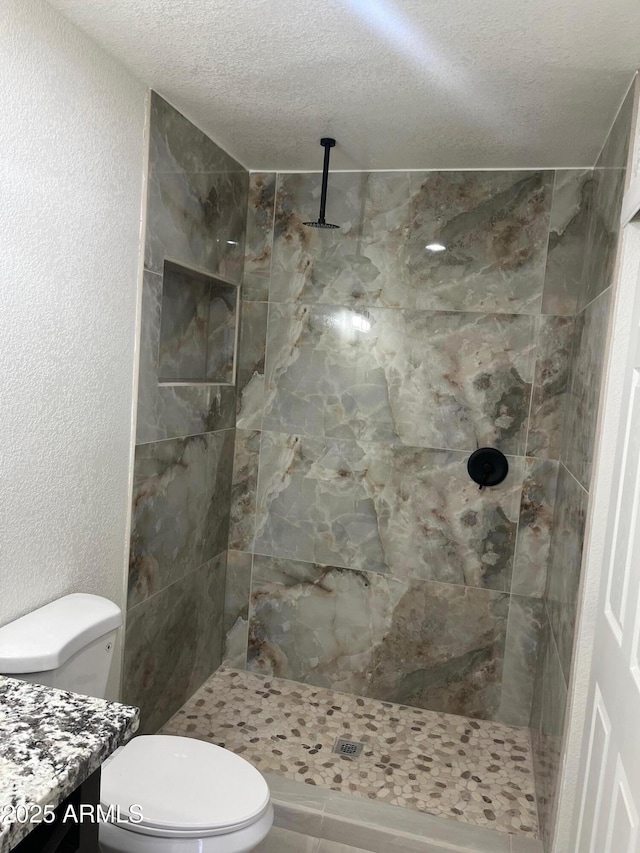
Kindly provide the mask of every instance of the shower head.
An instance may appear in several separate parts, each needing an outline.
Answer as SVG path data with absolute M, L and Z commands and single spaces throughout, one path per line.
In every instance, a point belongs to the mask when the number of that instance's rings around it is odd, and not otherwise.
M 311 221 L 303 222 L 303 225 L 313 228 L 324 229 L 338 229 L 341 227 L 339 225 L 328 223 L 319 219 L 318 221 Z
M 325 222 L 325 214 L 327 190 L 329 167 L 330 149 L 336 145 L 335 139 L 329 138 L 321 138 L 320 143 L 324 149 L 324 157 L 321 196 L 319 216 L 317 221 L 308 221 L 303 223 L 305 226 L 322 229 L 337 229 L 341 226 Z

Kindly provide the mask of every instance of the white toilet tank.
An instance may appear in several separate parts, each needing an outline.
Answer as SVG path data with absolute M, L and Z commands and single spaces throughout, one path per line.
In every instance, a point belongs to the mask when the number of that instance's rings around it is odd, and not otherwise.
M 0 674 L 32 682 L 100 698 L 104 698 L 113 654 L 113 648 L 117 630 L 122 625 L 122 614 L 120 608 L 108 599 L 95 595 L 78 593 L 65 596 L 42 607 L 0 628 Z

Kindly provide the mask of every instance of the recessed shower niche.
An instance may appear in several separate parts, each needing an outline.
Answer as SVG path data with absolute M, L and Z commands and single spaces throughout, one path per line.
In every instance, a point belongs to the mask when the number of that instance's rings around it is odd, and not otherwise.
M 159 383 L 164 384 L 213 384 L 234 385 L 235 371 L 238 307 L 238 286 L 167 260 L 164 264 L 159 352 Z

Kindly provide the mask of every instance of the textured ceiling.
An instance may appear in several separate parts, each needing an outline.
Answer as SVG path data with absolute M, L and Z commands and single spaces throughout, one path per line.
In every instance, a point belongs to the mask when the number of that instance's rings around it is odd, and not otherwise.
M 336 136 L 338 144 L 332 164 L 337 168 L 397 169 L 577 166 L 593 164 L 640 59 L 640 2 L 634 0 L 319 0 L 49 0 L 55 6 L 106 47 L 250 169 L 307 170 L 320 168 L 322 152 L 317 142 L 322 135 Z

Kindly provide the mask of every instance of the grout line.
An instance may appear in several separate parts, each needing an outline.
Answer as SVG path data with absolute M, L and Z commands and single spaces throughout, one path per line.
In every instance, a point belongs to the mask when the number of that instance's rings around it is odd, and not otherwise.
M 560 464 L 566 471 L 580 488 L 583 493 L 587 496 L 589 496 L 589 491 L 579 480 L 566 464 L 564 461 L 561 461 Z
M 530 751 L 532 776 L 537 833 L 538 838 L 536 840 L 540 841 L 542 834 L 542 823 L 540 805 L 538 791 L 539 787 L 536 775 L 536 759 L 531 726 L 531 719 L 528 728 L 529 749 Z M 517 853 L 514 848 L 515 842 L 513 835 L 510 843 L 511 853 Z M 536 660 L 539 658 L 540 645 L 538 641 Z M 533 701 L 534 697 L 532 696 L 531 708 L 530 715 L 533 708 Z M 535 690 L 535 673 L 533 686 Z
M 482 310 L 445 308 L 418 308 L 407 305 L 398 306 L 375 304 L 365 305 L 360 302 L 347 302 L 343 303 L 335 301 L 330 302 L 310 301 L 306 299 L 299 299 L 279 300 L 269 299 L 269 304 L 274 305 L 298 307 L 306 307 L 319 310 L 337 308 L 350 310 L 361 314 L 367 311 L 405 312 L 412 316 L 429 314 L 434 315 L 467 315 L 492 318 L 499 317 L 511 318 L 520 317 L 536 318 L 540 316 L 573 317 L 573 314 L 551 313 L 540 311 L 513 312 L 496 310 Z M 265 301 L 263 300 L 246 300 L 242 301 Z
M 265 433 L 261 430 L 255 430 L 258 434 L 258 450 L 256 482 L 255 493 L 255 498 L 253 512 L 253 528 L 250 543 L 250 551 L 254 556 L 256 539 L 258 534 L 258 517 L 260 501 L 260 492 L 262 465 L 263 440 Z
M 273 261 L 273 253 L 275 242 L 275 228 L 278 192 L 278 173 L 273 171 L 274 179 L 273 210 L 271 220 L 271 226 L 269 232 L 269 244 L 270 248 L 269 257 L 269 265 L 268 274 L 267 301 L 269 301 L 271 285 L 271 277 Z
M 255 555 L 251 552 L 251 557 L 249 573 L 249 584 L 247 608 L 247 621 L 246 638 L 244 656 L 244 667 L 248 672 L 249 641 L 252 612 L 253 580 L 253 575 L 254 559 Z
M 520 526 L 522 515 L 522 504 L 524 497 L 525 482 L 527 481 L 527 473 L 531 471 L 534 463 L 528 461 L 533 458 L 526 455 L 529 449 L 529 439 L 533 406 L 533 401 L 538 375 L 538 368 L 541 331 L 541 321 L 536 318 L 533 323 L 534 361 L 533 378 L 531 383 L 529 404 L 524 442 L 524 450 L 523 475 L 514 542 L 512 564 L 511 581 L 509 590 L 512 595 L 517 566 L 518 548 L 521 533 Z
M 540 314 L 542 314 L 542 310 L 547 282 L 548 265 L 551 237 L 551 219 L 554 209 L 554 202 L 556 199 L 556 192 L 558 185 L 558 169 L 553 172 L 553 179 L 551 187 L 551 197 L 548 211 L 547 226 L 546 230 L 547 234 L 544 257 L 544 272 L 540 297 Z
M 568 694 L 568 682 L 564 672 L 553 625 L 549 613 L 546 599 L 544 599 L 545 610 L 549 625 L 549 632 L 552 640 L 553 652 L 555 656 L 557 665 L 561 675 L 565 689 Z M 565 703 L 567 700 L 569 695 L 566 696 Z
M 237 428 L 234 426 L 227 426 L 220 429 L 195 433 L 191 433 L 158 439 L 147 442 L 136 443 L 135 448 L 147 447 L 153 444 L 158 444 L 171 441 L 183 441 L 192 438 L 198 438 L 204 436 L 213 435 L 226 432 L 233 431 Z
M 437 173 L 468 172 L 499 173 L 578 171 L 595 168 L 592 164 L 565 166 L 561 165 L 509 167 L 467 167 L 423 168 L 409 167 L 405 168 L 373 169 L 360 168 L 349 169 L 331 168 L 331 174 L 380 174 L 391 173 L 395 174 L 414 173 Z M 283 175 L 321 175 L 323 170 L 309 169 L 246 168 L 250 175 L 261 173 Z
M 197 566 L 186 571 L 180 577 L 173 580 L 135 605 L 131 608 L 126 607 L 126 613 L 130 614 L 176 584 L 182 582 L 193 574 L 216 560 L 229 549 L 225 548 L 222 551 L 201 563 Z
M 477 445 L 472 448 L 458 448 L 436 447 L 429 445 L 414 445 L 406 444 L 399 440 L 365 439 L 327 436 L 320 433 L 304 433 L 297 431 L 290 431 L 278 429 L 244 429 L 248 432 L 260 432 L 264 434 L 288 437 L 297 437 L 314 441 L 351 443 L 361 445 L 368 445 L 381 446 L 390 450 L 425 451 L 431 451 L 439 453 L 447 453 L 469 455 L 477 449 Z M 505 453 L 506 458 L 514 460 L 541 459 L 544 457 L 529 457 L 522 453 Z
M 162 281 L 164 276 L 163 273 L 155 271 L 151 269 L 145 265 L 143 268 L 143 275 L 150 275 L 154 276 L 158 278 Z
M 374 577 L 384 578 L 390 581 L 402 584 L 408 587 L 412 582 L 435 584 L 441 586 L 472 590 L 488 595 L 507 596 L 512 597 L 509 590 L 491 588 L 421 577 L 412 574 L 407 576 L 398 576 L 391 570 L 383 572 L 378 572 L 365 568 L 358 568 L 332 563 L 324 563 L 292 557 L 261 553 L 255 550 L 251 556 L 273 560 L 284 561 L 330 569 L 336 569 Z M 536 597 L 517 594 L 513 594 L 521 598 L 534 598 Z
M 524 453 L 527 454 L 529 450 L 529 441 L 531 429 L 531 421 L 533 409 L 533 400 L 535 391 L 537 386 L 541 339 L 542 333 L 542 316 L 551 316 L 541 314 L 534 317 L 532 333 L 533 349 L 533 374 L 531 383 L 529 405 L 528 410 L 526 431 L 524 441 Z
M 267 384 L 268 348 L 269 335 L 272 317 L 272 307 L 274 303 L 267 302 L 267 314 L 265 328 L 264 351 L 263 382 L 259 424 L 258 430 L 263 432 L 263 427 L 265 416 L 265 409 L 267 398 Z
M 598 168 L 598 163 L 605 149 L 620 115 L 627 98 L 635 86 L 638 75 L 638 70 L 633 75 L 631 80 L 620 102 L 610 127 L 604 138 L 604 140 L 595 162 L 593 169 Z M 625 164 L 625 169 L 627 164 Z
M 576 330 L 578 313 L 571 315 L 572 319 L 570 346 L 567 363 L 568 367 L 566 386 L 563 393 L 564 397 L 561 414 L 560 437 L 560 443 L 558 456 L 558 460 L 561 465 L 564 465 L 563 454 L 570 409 L 569 405 L 572 392 L 573 379 L 575 375 L 574 371 L 577 340 Z M 586 254 L 585 252 L 580 274 L 580 292 L 582 289 Z M 555 498 L 554 500 L 554 510 L 555 508 Z
M 611 283 L 588 303 L 575 315 L 576 319 L 595 303 L 599 299 L 607 292 L 612 291 L 613 283 Z

